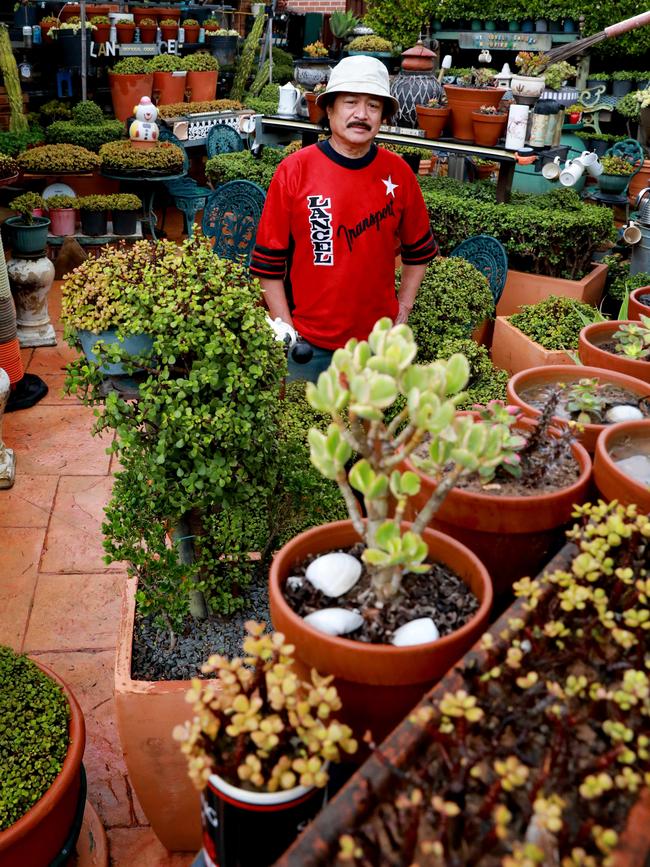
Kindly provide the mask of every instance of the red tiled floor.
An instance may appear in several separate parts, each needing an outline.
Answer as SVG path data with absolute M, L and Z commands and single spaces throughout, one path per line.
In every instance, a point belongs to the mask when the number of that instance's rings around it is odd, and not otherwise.
M 1 531 L 3 555 L 2 569 L 0 576 L 0 643 L 9 645 L 17 650 L 21 649 L 35 588 L 38 564 L 45 534 L 45 530 L 41 528 L 6 528 Z
M 59 479 L 58 475 L 41 475 L 31 476 L 17 472 L 14 485 L 11 489 L 2 491 L 0 497 L 0 527 L 47 527 Z
M 81 405 L 79 399 L 74 395 L 66 395 L 63 391 L 66 373 L 47 373 L 43 371 L 38 374 L 48 387 L 48 393 L 40 402 L 39 406 Z
M 67 363 L 75 360 L 78 356 L 77 351 L 71 348 L 60 337 L 55 347 L 42 347 L 35 349 L 29 368 L 29 372 L 41 375 L 44 373 L 64 373 Z
M 149 827 L 145 828 L 128 828 L 120 829 L 116 828 L 108 831 L 112 867 L 123 867 L 123 865 L 133 865 L 139 867 L 188 867 L 193 861 L 195 853 L 169 853 L 158 840 Z

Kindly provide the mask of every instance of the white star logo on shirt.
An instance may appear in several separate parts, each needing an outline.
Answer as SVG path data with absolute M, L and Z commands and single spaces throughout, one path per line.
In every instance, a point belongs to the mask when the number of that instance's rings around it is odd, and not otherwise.
M 388 179 L 382 179 L 382 183 L 384 183 L 386 187 L 386 195 L 391 195 L 395 198 L 394 190 L 398 188 L 399 185 L 393 183 L 390 174 Z

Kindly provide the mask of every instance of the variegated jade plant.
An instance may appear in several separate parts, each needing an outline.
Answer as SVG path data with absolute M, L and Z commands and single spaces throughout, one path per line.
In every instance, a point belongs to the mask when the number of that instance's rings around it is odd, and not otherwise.
M 500 466 L 516 477 L 520 472 L 518 451 L 526 440 L 510 430 L 516 419 L 501 403 L 485 408 L 480 417 L 455 414 L 469 378 L 469 364 L 463 354 L 424 365 L 413 363 L 418 349 L 408 325 L 393 325 L 387 317 L 376 323 L 367 341 L 352 340 L 334 353 L 330 367 L 307 387 L 307 398 L 313 409 L 330 414 L 332 421 L 326 433 L 312 427 L 309 436 L 312 462 L 323 475 L 338 482 L 354 526 L 367 547 L 362 557 L 370 572 L 375 593 L 383 601 L 399 594 L 402 576 L 409 572 L 426 572 L 427 545 L 420 535 L 449 492 L 462 477 L 477 473 L 487 484 Z M 437 488 L 408 529 L 401 526 L 408 499 L 420 492 L 420 479 L 416 473 L 398 468 L 409 455 L 426 474 L 437 477 Z M 363 495 L 368 519 L 363 520 L 352 487 Z M 428 438 L 428 454 L 423 459 L 412 454 Z M 360 456 L 348 472 L 346 466 L 354 454 Z

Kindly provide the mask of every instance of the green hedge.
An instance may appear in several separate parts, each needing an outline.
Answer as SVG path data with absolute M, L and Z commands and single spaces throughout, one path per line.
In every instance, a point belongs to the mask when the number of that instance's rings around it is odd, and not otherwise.
M 444 256 L 467 238 L 479 234 L 492 235 L 500 240 L 508 252 L 510 267 L 529 272 L 577 280 L 587 272 L 594 252 L 602 243 L 614 238 L 613 213 L 608 209 L 583 204 L 573 190 L 559 190 L 540 196 L 519 194 L 507 205 L 495 203 L 493 184 L 470 185 L 447 179 L 425 179 L 422 183 L 423 192 L 434 232 Z
M 124 124 L 118 120 L 107 120 L 101 123 L 89 125 L 75 123 L 74 121 L 62 121 L 54 121 L 46 130 L 46 139 L 48 143 L 64 143 L 82 146 L 95 152 L 105 143 L 118 140 L 124 137 L 125 133 Z
M 205 167 L 206 175 L 213 183 L 218 184 L 224 183 L 232 180 L 243 179 L 257 183 L 266 190 L 269 186 L 274 173 L 281 160 L 285 155 L 283 150 L 274 148 L 266 147 L 259 159 L 254 158 L 250 151 L 245 151 L 216 155 L 208 160 Z

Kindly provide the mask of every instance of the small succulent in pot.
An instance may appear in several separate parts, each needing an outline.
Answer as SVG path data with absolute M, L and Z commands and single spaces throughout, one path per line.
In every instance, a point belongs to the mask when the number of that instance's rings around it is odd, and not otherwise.
M 494 86 L 494 81 L 497 74 L 497 70 L 487 67 L 486 68 L 472 69 L 468 78 L 465 85 L 478 88 L 485 88 Z
M 636 360 L 647 360 L 650 356 L 650 317 L 640 314 L 640 322 L 623 323 L 612 336 L 617 354 Z
M 477 109 L 477 113 L 484 115 L 495 116 L 504 114 L 504 112 L 500 110 L 498 106 L 488 105 L 482 105 Z
M 192 722 L 175 728 L 173 734 L 188 758 L 189 774 L 197 788 L 203 789 L 213 773 L 238 787 L 256 791 L 273 792 L 292 789 L 298 785 L 323 788 L 328 781 L 327 762 L 340 760 L 343 753 L 352 754 L 358 748 L 350 728 L 334 720 L 332 715 L 342 707 L 331 677 L 322 677 L 313 669 L 309 683 L 301 681 L 292 668 L 294 648 L 286 643 L 282 633 L 265 634 L 265 624 L 249 621 L 244 625 L 248 634 L 243 643 L 245 658 L 230 659 L 214 654 L 201 669 L 209 679 L 194 679 L 187 697 L 196 714 Z
M 544 69 L 549 65 L 549 59 L 547 55 L 542 52 L 535 52 L 523 51 L 518 53 L 515 59 L 515 63 L 519 71 L 519 75 L 537 77 L 544 74 Z
M 624 176 L 633 174 L 635 170 L 634 166 L 624 158 L 617 156 L 603 156 L 601 159 L 601 163 L 603 167 L 603 174 Z
M 216 34 L 222 29 L 221 24 L 217 19 L 206 19 L 203 24 L 203 27 L 206 33 Z
M 432 98 L 427 101 L 426 106 L 427 108 L 440 109 L 444 109 L 448 107 L 448 100 L 446 94 L 442 93 L 444 94 Z
M 323 44 L 320 40 L 319 40 L 307 45 L 304 49 L 304 53 L 308 56 L 312 58 L 327 57 L 329 53 L 327 48 Z
M 167 19 L 163 19 L 160 23 L 161 27 L 178 27 L 178 21 L 174 19 L 168 18 Z
M 34 221 L 33 211 L 42 210 L 46 207 L 45 201 L 41 195 L 33 192 L 29 192 L 20 195 L 12 200 L 9 204 L 10 209 L 17 211 L 25 225 L 32 225 Z
M 91 17 L 90 21 L 94 26 L 101 25 L 110 25 L 110 19 L 105 15 L 98 15 Z
M 602 388 L 597 378 L 583 378 L 566 387 L 567 391 L 567 409 L 573 413 L 578 413 L 577 420 L 578 424 L 591 424 L 595 418 L 599 418 L 607 403 L 606 398 L 601 394 Z
M 183 21 L 182 24 L 183 27 L 195 27 L 199 26 L 199 24 L 198 20 L 197 20 L 189 18 Z

